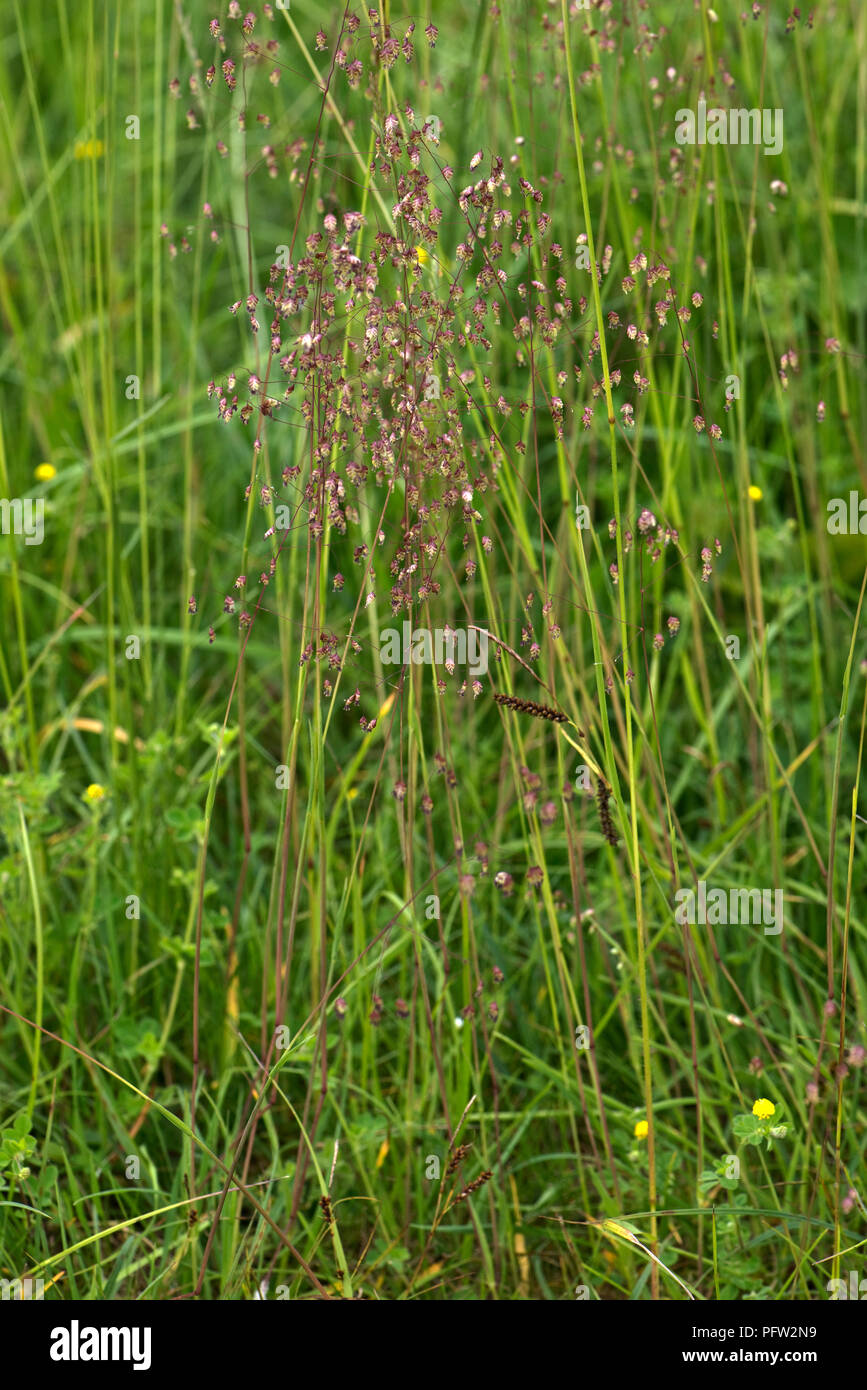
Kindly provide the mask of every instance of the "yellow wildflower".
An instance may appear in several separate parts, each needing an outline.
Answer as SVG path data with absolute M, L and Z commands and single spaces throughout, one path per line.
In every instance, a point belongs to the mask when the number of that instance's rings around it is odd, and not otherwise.
M 773 1103 L 764 1098 L 759 1098 L 754 1104 L 752 1111 L 753 1115 L 760 1119 L 766 1119 L 772 1117 L 775 1112 L 775 1107 Z

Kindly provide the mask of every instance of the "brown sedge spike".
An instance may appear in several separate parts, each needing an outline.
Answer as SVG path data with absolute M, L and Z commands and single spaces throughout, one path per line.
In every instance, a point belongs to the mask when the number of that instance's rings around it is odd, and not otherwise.
M 493 698 L 499 705 L 536 717 L 559 723 L 568 722 L 568 714 L 535 702 L 504 694 L 495 694 Z
M 596 795 L 599 817 L 603 835 L 605 839 L 610 845 L 615 846 L 619 843 L 618 837 L 608 804 L 611 794 L 611 789 L 604 781 L 600 780 L 597 785 Z
M 468 1144 L 461 1144 L 456 1148 L 447 1168 L 446 1175 L 449 1176 L 457 1169 L 464 1160 L 468 1154 L 471 1146 Z

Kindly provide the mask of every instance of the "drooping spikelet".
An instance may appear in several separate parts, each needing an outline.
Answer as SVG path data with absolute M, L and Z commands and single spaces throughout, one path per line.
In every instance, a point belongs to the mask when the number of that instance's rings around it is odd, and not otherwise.
M 568 722 L 568 715 L 563 712 L 535 702 L 504 694 L 494 694 L 495 702 L 505 707 L 540 718 L 559 723 Z
M 603 836 L 610 845 L 615 846 L 619 843 L 618 837 L 609 808 L 609 801 L 611 794 L 611 788 L 601 779 L 597 785 L 596 793 L 598 810 Z

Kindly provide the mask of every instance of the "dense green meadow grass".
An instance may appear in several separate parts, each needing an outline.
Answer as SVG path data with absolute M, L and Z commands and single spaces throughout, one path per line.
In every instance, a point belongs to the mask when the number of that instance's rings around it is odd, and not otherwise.
M 0 605 L 0 1277 L 41 1279 L 45 1299 L 145 1299 L 820 1300 L 864 1265 L 867 817 L 864 786 L 867 553 L 865 183 L 867 5 L 851 0 L 800 8 L 719 1 L 420 0 L 418 5 L 207 6 L 200 0 L 13 4 L 5 7 L 0 124 Z M 774 113 L 782 143 L 678 143 L 677 124 L 700 106 Z

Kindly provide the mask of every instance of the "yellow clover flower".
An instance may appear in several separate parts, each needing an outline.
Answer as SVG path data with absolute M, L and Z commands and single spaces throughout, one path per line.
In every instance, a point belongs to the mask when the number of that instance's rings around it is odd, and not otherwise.
M 98 802 L 103 799 L 106 794 L 104 787 L 95 783 L 88 786 L 84 794 L 84 799 L 91 804 Z
M 775 1105 L 766 1098 L 759 1098 L 754 1104 L 752 1110 L 753 1115 L 760 1119 L 767 1119 L 773 1116 L 775 1112 Z
M 41 464 L 36 467 L 34 475 L 37 481 L 49 481 L 56 476 L 56 469 L 52 464 L 47 462 Z
M 649 1130 L 649 1123 L 645 1120 L 641 1120 L 636 1123 L 634 1129 L 634 1136 L 637 1140 L 641 1140 L 647 1137 Z
M 759 501 L 763 498 L 763 493 L 761 488 L 755 485 L 750 485 L 748 489 L 748 495 L 751 500 L 755 501 Z

